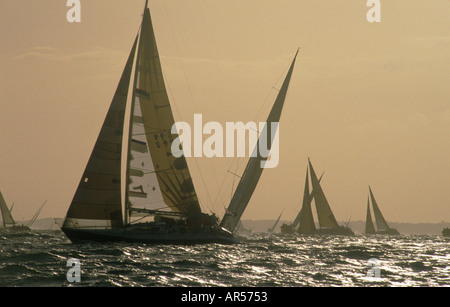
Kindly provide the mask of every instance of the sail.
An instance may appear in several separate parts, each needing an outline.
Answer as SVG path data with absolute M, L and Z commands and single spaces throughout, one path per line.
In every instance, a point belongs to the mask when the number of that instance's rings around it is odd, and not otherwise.
M 300 222 L 299 228 L 299 232 L 302 233 L 313 233 L 316 229 L 314 222 L 311 206 L 312 198 L 309 189 L 308 168 L 306 174 L 304 193 L 302 208 L 300 213 L 299 224 Z M 292 226 L 296 227 L 296 225 Z M 295 225 L 295 220 L 294 223 Z
M 371 217 L 369 201 L 369 199 L 368 197 L 367 206 L 366 222 L 365 229 L 365 233 L 368 234 L 374 234 L 376 233 L 373 222 Z
M 150 203 L 154 209 L 168 207 L 177 212 L 190 213 L 200 213 L 201 209 L 185 157 L 174 158 L 171 149 L 171 142 L 179 136 L 171 133 L 171 129 L 174 124 L 174 119 L 165 85 L 158 51 L 149 10 L 147 7 L 144 13 L 136 65 L 136 76 L 133 96 L 134 104 L 133 119 L 131 127 L 131 143 L 129 152 L 127 202 L 130 207 L 139 207 Z M 148 180 L 144 177 L 152 178 Z
M 304 209 L 301 209 L 300 211 L 294 220 L 293 224 L 292 222 L 292 227 L 297 227 L 297 226 L 300 222 L 300 221 L 302 214 L 302 210 Z M 313 198 L 313 192 L 315 191 L 311 191 L 309 195 L 309 207 L 311 207 L 311 205 Z M 308 170 L 307 168 L 307 173 L 305 183 L 305 190 L 306 188 L 306 181 L 309 181 L 308 178 Z M 319 179 L 319 184 L 323 175 L 323 173 Z M 309 182 L 308 183 L 308 192 L 309 190 Z M 304 206 L 302 202 L 302 208 Z M 312 211 L 311 214 L 312 216 Z M 314 228 L 315 230 L 315 225 Z
M 9 210 L 1 192 L 0 193 L 0 210 L 2 215 L 3 225 L 5 227 L 12 226 L 16 225 L 15 224 L 14 220 Z
M 121 181 L 122 143 L 124 124 L 125 110 L 137 39 L 136 39 L 133 46 L 100 132 L 86 167 L 67 213 L 63 227 L 72 228 L 84 227 L 107 228 L 115 228 L 123 226 L 122 213 Z
M 262 173 L 263 169 L 261 166 L 261 162 L 267 159 L 258 154 L 257 153 L 250 158 L 230 203 L 222 220 L 220 226 L 232 232 L 233 232 L 241 217 L 254 191 Z M 288 89 L 298 51 L 297 52 L 287 74 L 267 119 L 265 129 L 268 132 L 273 130 L 268 128 L 274 123 L 278 123 L 280 119 L 281 113 Z M 274 133 L 267 133 L 267 149 L 270 150 L 274 137 Z M 253 152 L 256 152 L 259 147 L 259 142 L 264 140 L 259 139 Z
M 371 200 L 374 214 L 375 221 L 377 226 L 377 230 L 380 231 L 388 230 L 390 228 L 389 227 L 380 210 L 373 195 L 371 188 L 369 187 L 370 196 Z
M 338 224 L 331 209 L 318 180 L 314 170 L 310 161 L 309 162 L 309 169 L 310 167 L 312 185 L 314 193 L 314 198 L 318 217 L 320 228 L 333 228 L 338 227 Z

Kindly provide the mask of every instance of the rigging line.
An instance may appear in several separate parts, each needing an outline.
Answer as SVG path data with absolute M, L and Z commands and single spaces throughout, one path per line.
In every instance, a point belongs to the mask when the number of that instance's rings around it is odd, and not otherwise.
M 200 168 L 197 160 L 196 157 L 192 157 L 196 165 L 206 192 L 210 204 L 208 209 L 212 211 L 212 203 L 208 188 L 207 188 L 202 172 Z M 190 88 L 188 79 L 185 70 L 182 60 L 180 60 L 180 62 L 183 73 L 184 78 L 187 84 L 188 91 L 192 102 L 194 107 L 194 111 L 195 113 L 197 108 Z M 174 37 L 175 46 L 177 53 L 178 54 L 179 54 L 179 50 L 178 45 L 176 41 L 174 33 L 168 12 L 166 4 L 166 2 L 163 2 L 164 9 L 168 20 L 169 20 L 169 24 L 172 35 L 173 39 Z M 176 105 L 176 103 L 174 103 L 175 109 L 180 119 L 182 118 L 178 109 Z M 214 171 L 213 174 L 217 187 L 218 185 L 217 179 L 216 177 Z M 172 97 L 174 98 L 174 96 L 169 86 L 166 87 L 168 87 Z M 213 169 L 211 165 L 210 169 Z M 208 161 L 211 163 L 211 160 Z
M 214 202 L 215 205 L 216 203 L 216 206 L 220 207 L 220 204 L 218 204 L 218 199 L 220 195 L 222 199 L 222 200 L 221 204 L 223 201 L 223 197 L 221 194 L 225 184 L 225 179 L 226 181 L 227 177 L 229 171 L 232 167 L 236 160 L 236 159 L 237 158 L 233 158 L 230 163 L 227 169 L 227 172 L 224 174 L 221 185 L 220 186 L 215 199 Z M 238 161 L 239 161 L 239 157 L 237 160 Z
M 258 111 L 255 116 L 254 121 L 255 121 L 261 116 L 262 116 L 263 111 L 267 108 L 268 103 L 268 99 L 271 94 L 272 96 L 273 90 L 275 90 L 279 93 L 279 89 L 274 86 L 269 90 L 269 91 L 263 103 Z M 279 84 L 280 80 L 283 80 L 283 78 L 286 74 L 286 71 L 289 71 L 291 64 L 289 64 L 282 74 L 278 77 L 275 83 L 275 84 Z
M 239 183 L 242 178 L 243 172 L 240 176 L 232 172 L 229 171 L 231 170 L 227 170 L 234 175 L 233 178 L 232 184 L 230 192 L 230 203 L 231 201 L 234 193 L 235 187 L 234 187 L 236 182 L 236 176 L 240 178 L 239 181 Z M 236 164 L 235 172 L 237 173 L 239 166 L 239 165 L 242 160 L 241 158 L 238 158 Z

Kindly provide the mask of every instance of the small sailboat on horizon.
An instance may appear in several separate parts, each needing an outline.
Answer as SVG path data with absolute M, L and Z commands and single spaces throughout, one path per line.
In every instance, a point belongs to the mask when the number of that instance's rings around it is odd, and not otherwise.
M 283 209 L 279 216 L 272 227 L 267 230 L 268 233 L 273 233 L 280 220 L 281 217 L 284 211 L 284 209 Z
M 320 180 L 317 177 L 311 162 L 309 158 L 308 159 L 309 171 L 311 179 L 312 191 L 310 194 L 309 189 L 308 168 L 307 168 L 303 198 L 302 207 L 294 222 L 290 225 L 286 224 L 282 225 L 282 233 L 295 233 L 307 235 L 325 234 L 334 235 L 354 235 L 354 233 L 349 226 L 343 226 L 338 224 L 320 184 Z M 314 221 L 312 207 L 311 208 L 312 200 L 314 200 L 319 226 L 317 229 Z
M 366 224 L 365 227 L 365 234 L 381 234 L 398 235 L 400 234 L 397 229 L 391 228 L 389 226 L 381 212 L 372 192 L 370 185 L 369 188 L 369 194 L 367 202 Z M 372 207 L 375 219 L 375 222 L 377 226 L 377 230 L 375 228 L 370 211 L 370 200 L 372 204 Z
M 446 237 L 450 237 L 450 228 L 446 227 L 447 228 L 443 228 L 442 233 L 442 235 Z
M 0 190 L 0 212 L 1 210 L 3 228 L 0 228 L 0 230 L 13 231 L 13 232 L 26 231 L 30 231 L 33 224 L 36 220 L 40 213 L 46 202 L 46 200 L 44 203 L 35 214 L 32 218 L 27 224 L 28 225 L 20 225 L 16 223 L 13 217 L 11 212 L 13 206 L 9 209 L 3 196 Z
M 73 243 L 88 241 L 122 241 L 158 244 L 239 243 L 234 233 L 242 215 L 255 189 L 262 172 L 261 162 L 267 159 L 258 154 L 250 158 L 231 201 L 220 224 L 216 214 L 203 214 L 185 156 L 175 157 L 171 151 L 171 143 L 178 135 L 170 132 L 175 122 L 164 80 L 149 8 L 146 1 L 144 13 L 140 30 L 135 40 L 114 96 L 98 137 L 65 218 L 62 230 Z M 266 125 L 279 121 L 298 50 L 267 119 Z M 273 135 L 266 140 L 268 151 L 273 140 Z M 127 99 L 130 84 L 133 98 Z M 126 182 L 124 190 L 121 186 L 122 178 Z M 122 169 L 122 160 L 125 160 L 126 170 Z M 126 119 L 126 109 L 130 111 L 130 117 Z M 126 154 L 122 156 L 122 148 L 126 148 Z M 125 133 L 127 125 L 129 132 Z

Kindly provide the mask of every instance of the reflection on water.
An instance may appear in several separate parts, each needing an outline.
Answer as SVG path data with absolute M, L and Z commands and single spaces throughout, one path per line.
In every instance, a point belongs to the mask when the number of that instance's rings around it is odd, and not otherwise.
M 254 234 L 241 238 L 242 243 L 237 245 L 210 244 L 190 246 L 175 246 L 115 243 L 111 244 L 89 244 L 73 245 L 60 231 L 35 231 L 15 234 L 0 234 L 0 286 L 189 286 L 248 287 L 264 286 L 273 287 L 322 286 L 450 286 L 450 238 L 429 235 L 375 236 L 356 235 L 352 237 L 336 236 L 301 236 L 274 234 Z M 81 264 L 81 282 L 73 285 L 67 281 L 66 274 L 69 269 L 66 265 L 69 258 L 79 259 Z M 379 277 L 368 274 L 369 270 L 378 270 Z M 370 259 L 377 259 L 376 268 L 370 263 Z

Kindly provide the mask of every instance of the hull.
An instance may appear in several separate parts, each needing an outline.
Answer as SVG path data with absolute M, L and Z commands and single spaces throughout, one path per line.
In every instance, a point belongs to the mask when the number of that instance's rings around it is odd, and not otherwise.
M 354 233 L 349 227 L 339 226 L 338 227 L 332 228 L 328 228 L 316 229 L 315 232 L 311 233 L 305 233 L 303 234 L 310 235 L 339 235 L 350 236 L 354 235 Z
M 450 237 L 450 228 L 444 228 L 442 231 L 442 235 L 448 237 Z
M 124 242 L 135 243 L 158 244 L 181 244 L 185 245 L 194 244 L 214 243 L 227 244 L 236 244 L 240 241 L 230 233 L 220 229 L 211 229 L 210 231 L 189 229 L 185 228 L 171 229 L 164 227 L 150 227 L 147 225 L 138 225 L 136 226 L 127 227 L 116 229 L 89 229 L 63 228 L 61 229 L 71 241 L 72 243 L 93 242 Z
M 384 231 L 380 231 L 376 233 L 378 234 L 394 235 L 400 235 L 400 234 L 396 229 L 390 228 L 390 229 Z
M 8 232 L 12 233 L 19 232 L 24 232 L 32 230 L 29 227 L 25 226 L 12 226 L 10 227 L 0 228 L 0 232 Z
M 296 231 L 292 225 L 284 224 L 281 227 L 281 233 L 284 234 L 294 234 Z
M 329 228 L 315 229 L 314 231 L 310 232 L 303 232 L 295 230 L 291 225 L 290 225 L 285 224 L 281 226 L 281 233 L 284 234 L 292 234 L 297 233 L 303 235 L 348 235 L 346 236 L 354 235 L 354 233 L 349 227 L 339 226 L 335 228 Z

